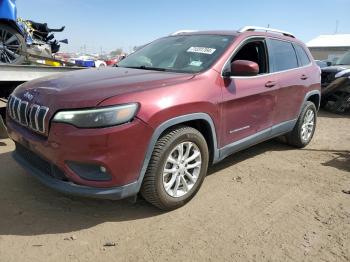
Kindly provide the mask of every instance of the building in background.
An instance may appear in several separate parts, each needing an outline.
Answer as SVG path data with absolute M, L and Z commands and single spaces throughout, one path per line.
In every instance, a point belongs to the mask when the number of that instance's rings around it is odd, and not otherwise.
M 342 55 L 346 52 L 350 50 L 350 34 L 336 34 L 332 35 L 321 35 L 312 40 L 307 43 L 307 45 L 311 52 L 315 60 L 325 60 L 329 61 L 334 62 Z

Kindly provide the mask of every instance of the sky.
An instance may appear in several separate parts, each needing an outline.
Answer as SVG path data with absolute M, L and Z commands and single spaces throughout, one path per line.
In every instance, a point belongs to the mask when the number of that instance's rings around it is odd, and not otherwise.
M 308 41 L 321 34 L 334 34 L 336 30 L 336 21 L 338 21 L 338 33 L 350 33 L 350 19 L 349 10 L 350 0 L 291 0 L 287 1 L 279 0 L 245 0 L 241 1 L 229 0 L 218 0 L 214 1 L 202 0 L 128 0 L 17 0 L 18 15 L 23 18 L 41 22 L 47 22 L 50 27 L 59 27 L 65 24 L 66 30 L 62 33 L 57 33 L 56 38 L 61 39 L 68 38 L 71 43 L 63 48 L 64 51 L 79 52 L 85 45 L 86 51 L 92 53 L 109 52 L 118 48 L 122 48 L 128 53 L 134 46 L 138 46 L 181 29 L 206 30 L 216 29 L 231 30 L 236 30 L 246 25 L 268 26 L 291 32 L 304 42 Z

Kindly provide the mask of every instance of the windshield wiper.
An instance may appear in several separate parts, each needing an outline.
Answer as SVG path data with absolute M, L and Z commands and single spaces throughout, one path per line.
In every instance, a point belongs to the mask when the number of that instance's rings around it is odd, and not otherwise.
M 150 67 L 142 65 L 143 66 L 126 66 L 126 68 L 140 69 L 144 70 L 148 70 L 161 71 L 168 71 L 168 70 L 164 68 Z

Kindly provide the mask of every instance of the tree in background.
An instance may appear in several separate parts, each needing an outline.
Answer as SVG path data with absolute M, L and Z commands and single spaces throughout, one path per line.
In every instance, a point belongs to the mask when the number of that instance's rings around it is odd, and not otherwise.
M 124 53 L 122 48 L 117 48 L 117 49 L 111 52 L 110 55 L 112 56 L 116 56 L 120 55 Z

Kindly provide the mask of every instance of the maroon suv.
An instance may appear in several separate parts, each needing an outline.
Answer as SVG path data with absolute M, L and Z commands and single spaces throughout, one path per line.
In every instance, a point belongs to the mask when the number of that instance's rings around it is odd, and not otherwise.
M 16 146 L 14 157 L 26 170 L 46 185 L 61 192 L 77 195 L 109 199 L 118 199 L 134 196 L 140 192 L 145 199 L 162 209 L 173 209 L 183 205 L 193 197 L 199 189 L 206 175 L 208 166 L 221 160 L 233 153 L 268 139 L 283 135 L 288 143 L 297 147 L 304 147 L 311 141 L 315 130 L 316 115 L 320 102 L 320 71 L 305 45 L 289 33 L 265 29 L 273 32 L 259 32 L 258 28 L 248 27 L 238 31 L 181 32 L 156 40 L 127 57 L 114 68 L 82 70 L 28 82 L 18 87 L 9 98 L 7 116 L 8 131 Z

